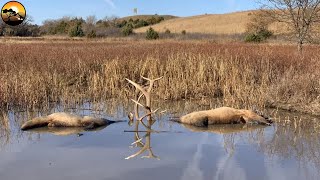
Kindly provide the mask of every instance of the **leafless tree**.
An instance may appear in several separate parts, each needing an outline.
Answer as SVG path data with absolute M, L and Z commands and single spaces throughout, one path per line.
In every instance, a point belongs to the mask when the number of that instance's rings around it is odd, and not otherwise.
M 320 0 L 258 0 L 258 2 L 262 4 L 262 10 L 270 17 L 279 22 L 285 23 L 293 34 L 294 34 L 294 38 L 298 45 L 298 49 L 301 53 L 303 44 L 311 40 L 312 40 L 312 31 L 316 24 L 320 22 Z
M 84 27 L 84 32 L 87 34 L 91 32 L 95 32 L 96 29 L 95 28 L 97 20 L 95 16 L 94 15 L 90 15 L 92 16 L 88 16 L 86 19 L 86 23 L 82 26 L 84 26 L 83 29 Z

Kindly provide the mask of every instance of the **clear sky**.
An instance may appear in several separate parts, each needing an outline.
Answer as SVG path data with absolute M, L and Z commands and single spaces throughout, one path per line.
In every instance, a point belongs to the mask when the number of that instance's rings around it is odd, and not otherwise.
M 133 9 L 138 8 L 138 14 L 166 14 L 180 16 L 189 16 L 203 14 L 207 13 L 210 14 L 223 13 L 246 10 L 256 9 L 258 6 L 255 2 L 255 0 L 17 0 L 25 6 L 28 15 L 32 16 L 35 24 L 40 24 L 47 19 L 56 19 L 65 16 L 69 16 L 86 17 L 90 15 L 95 15 L 98 19 L 107 16 L 111 16 L 113 15 L 121 17 L 126 16 L 133 15 Z M 4 5 L 8 0 L 0 0 L 0 6 Z

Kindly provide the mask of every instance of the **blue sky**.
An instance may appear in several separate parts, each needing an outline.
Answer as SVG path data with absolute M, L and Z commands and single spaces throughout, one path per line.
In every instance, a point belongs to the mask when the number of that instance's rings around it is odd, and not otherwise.
M 27 10 L 27 14 L 31 16 L 36 24 L 40 24 L 47 19 L 56 19 L 65 16 L 77 16 L 86 17 L 90 15 L 96 15 L 97 18 L 102 18 L 106 16 L 111 16 L 113 15 L 121 17 L 126 16 L 133 15 L 133 9 L 138 8 L 138 14 L 167 14 L 179 16 L 189 16 L 203 14 L 207 13 L 210 14 L 223 13 L 246 10 L 255 9 L 258 7 L 254 0 L 20 0 Z M 1 6 L 10 0 L 0 0 L 0 6 Z

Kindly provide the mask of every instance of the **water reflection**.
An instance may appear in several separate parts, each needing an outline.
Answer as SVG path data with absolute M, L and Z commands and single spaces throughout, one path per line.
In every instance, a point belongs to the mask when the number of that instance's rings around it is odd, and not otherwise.
M 156 117 L 157 121 L 144 122 L 136 121 L 129 126 L 125 123 L 118 123 L 101 130 L 97 129 L 97 133 L 87 133 L 81 138 L 75 138 L 79 134 L 84 133 L 83 129 L 38 129 L 33 132 L 24 133 L 19 130 L 20 125 L 25 121 L 36 116 L 45 115 L 58 111 L 64 111 L 76 113 L 80 115 L 93 115 L 114 119 L 126 119 L 127 113 L 133 110 L 126 104 L 114 103 L 95 105 L 86 104 L 80 107 L 74 108 L 69 107 L 52 109 L 48 112 L 6 112 L 0 113 L 0 177 L 6 179 L 16 179 L 13 175 L 17 168 L 26 169 L 24 172 L 30 175 L 35 174 L 39 168 L 49 160 L 54 162 L 57 166 L 44 169 L 41 178 L 36 176 L 30 178 L 42 179 L 52 173 L 51 179 L 62 179 L 66 177 L 58 174 L 62 168 L 69 169 L 63 172 L 74 178 L 77 172 L 84 172 L 77 179 L 88 179 L 95 173 L 98 179 L 125 179 L 132 176 L 141 179 L 149 179 L 154 173 L 158 173 L 159 177 L 152 176 L 156 179 L 161 179 L 161 175 L 176 179 L 304 179 L 318 179 L 320 172 L 320 137 L 319 118 L 280 111 L 273 115 L 276 121 L 272 127 L 240 125 L 222 125 L 203 128 L 167 122 L 168 117 L 193 111 L 189 103 L 183 102 L 154 104 L 169 111 L 161 118 Z M 153 160 L 143 161 L 140 157 L 147 157 Z M 47 152 L 58 152 L 59 158 L 55 153 L 47 155 Z M 63 166 L 65 159 L 69 160 L 67 165 Z M 102 168 L 110 166 L 110 171 Z M 180 130 L 184 133 L 172 133 Z M 169 131 L 169 133 L 158 133 L 163 131 Z M 146 173 L 145 168 L 152 169 Z M 129 129 L 133 132 L 122 132 Z M 35 160 L 40 163 L 29 163 Z M 202 109 L 198 105 L 195 110 Z M 71 135 L 66 137 L 55 135 Z M 130 161 L 123 160 L 126 156 Z M 26 167 L 28 163 L 34 165 Z M 42 159 L 37 159 L 39 154 Z M 161 157 L 161 161 L 156 161 Z
M 291 114 L 291 116 L 286 112 L 282 112 L 278 114 L 277 121 L 277 126 L 275 126 L 273 133 L 263 140 L 257 139 L 259 147 L 264 153 L 270 157 L 280 157 L 284 159 L 288 159 L 293 158 L 297 159 L 302 165 L 307 163 L 308 164 L 312 163 L 315 166 L 320 167 L 320 134 L 319 127 L 320 119 L 306 115 L 302 116 L 298 116 L 295 114 Z
M 107 127 L 108 126 L 102 126 L 95 128 L 87 129 L 84 127 L 44 127 L 31 129 L 25 132 L 27 132 L 41 134 L 45 134 L 47 133 L 59 136 L 66 136 L 73 135 L 82 136 L 84 132 L 95 132 L 100 131 Z
M 194 154 L 191 158 L 191 159 L 188 163 L 187 168 L 183 171 L 182 178 L 180 178 L 184 180 L 188 179 L 192 179 L 203 180 L 203 172 L 200 167 L 200 162 L 204 155 L 203 154 L 203 146 L 208 140 L 208 135 L 209 134 L 205 133 L 198 143 L 196 148 L 196 152 Z
M 263 138 L 264 128 L 268 127 L 267 126 L 255 124 L 252 125 L 248 124 L 228 124 L 222 125 L 224 124 L 218 125 L 210 125 L 207 127 L 199 127 L 186 124 L 180 124 L 184 127 L 189 130 L 193 132 L 204 132 L 213 133 L 217 134 L 222 135 L 223 141 L 223 146 L 226 152 L 230 152 L 232 155 L 235 149 L 235 144 L 236 138 L 241 137 L 243 133 L 247 134 L 250 137 L 257 137 Z
M 153 151 L 151 147 L 151 134 L 155 132 L 156 131 L 152 130 L 152 125 L 157 121 L 153 120 L 147 121 L 147 125 L 146 123 L 145 125 L 143 121 L 135 121 L 135 126 L 134 131 L 132 131 L 134 134 L 134 142 L 132 143 L 130 147 L 132 148 L 139 149 L 137 152 L 125 158 L 127 160 L 138 156 L 142 154 L 147 151 L 148 151 L 149 155 L 147 156 L 143 156 L 140 158 L 152 158 L 160 160 L 160 159 L 158 156 L 154 155 Z M 139 126 L 143 126 L 144 128 L 144 130 L 140 130 Z M 142 132 L 143 134 L 143 135 L 141 134 Z
M 207 132 L 224 135 L 225 134 L 230 134 L 243 132 L 247 132 L 258 131 L 258 130 L 262 131 L 264 127 L 265 129 L 267 126 L 255 124 L 252 125 L 248 124 L 227 124 L 223 125 L 223 124 L 214 125 L 210 125 L 207 127 L 199 127 L 186 124 L 180 124 L 187 129 L 188 129 L 193 132 Z

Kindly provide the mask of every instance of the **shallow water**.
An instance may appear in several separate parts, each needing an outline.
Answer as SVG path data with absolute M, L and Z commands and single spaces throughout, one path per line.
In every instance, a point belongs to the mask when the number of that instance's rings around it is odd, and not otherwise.
M 124 132 L 137 130 L 146 131 L 143 125 L 134 123 L 130 125 L 126 122 L 115 123 L 101 130 L 86 132 L 79 129 L 67 129 L 56 131 L 52 128 L 50 133 L 42 129 L 31 132 L 21 132 L 18 127 L 30 117 L 38 116 L 38 113 L 16 112 L 10 112 L 1 116 L 4 122 L 6 119 L 9 123 L 2 123 L 0 130 L 0 180 L 44 179 L 49 180 L 72 179 L 82 180 L 93 179 L 103 180 L 130 179 L 187 179 L 239 180 L 274 179 L 289 180 L 318 179 L 320 171 L 320 129 L 314 125 L 320 119 L 303 115 L 279 112 L 273 116 L 279 119 L 276 124 L 269 127 L 236 125 L 236 126 L 216 126 L 205 129 L 190 127 L 168 121 L 169 116 L 183 114 L 202 107 L 191 107 L 183 103 L 178 103 L 166 108 L 178 110 L 179 114 L 172 114 L 172 111 L 160 116 L 156 117 L 157 121 L 151 126 L 153 130 L 165 132 Z M 115 104 L 105 107 L 106 111 L 93 111 L 91 106 L 87 104 L 76 109 L 66 109 L 57 107 L 44 114 L 62 110 L 74 112 L 81 115 L 89 114 L 116 119 L 126 119 L 126 115 L 129 110 L 125 105 Z M 298 118 L 310 125 L 300 128 L 295 125 L 292 120 Z M 132 157 L 141 149 L 146 150 L 141 154 Z M 141 142 L 136 140 L 142 138 Z

